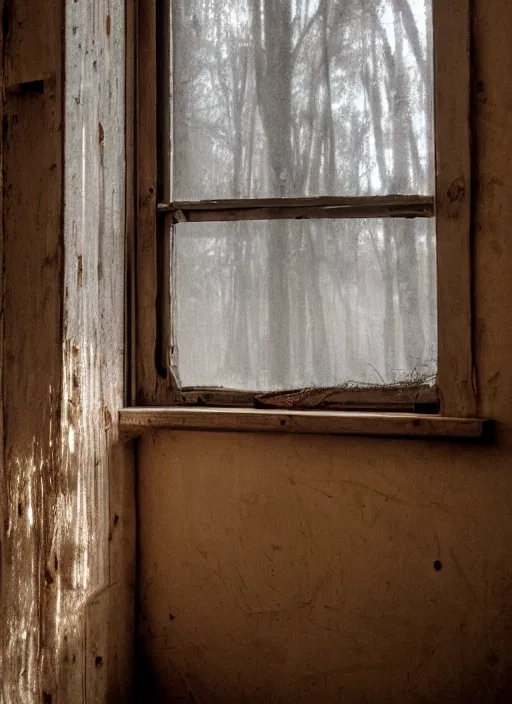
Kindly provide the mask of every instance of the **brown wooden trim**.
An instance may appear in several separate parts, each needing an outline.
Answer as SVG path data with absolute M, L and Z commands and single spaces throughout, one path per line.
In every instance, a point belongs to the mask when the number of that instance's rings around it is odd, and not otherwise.
M 156 70 L 157 92 L 157 158 L 158 180 L 158 192 L 157 196 L 159 201 L 172 199 L 172 179 L 171 162 L 172 134 L 173 124 L 170 77 L 172 73 L 172 66 L 171 43 L 172 38 L 171 19 L 171 0 L 160 0 L 157 4 L 156 20 L 157 24 L 157 61 Z
M 325 410 L 330 409 L 415 412 L 430 407 L 434 413 L 438 411 L 438 393 L 436 387 L 424 386 L 404 386 L 392 388 L 312 388 L 297 390 L 263 393 L 230 389 L 202 388 L 182 389 L 182 404 L 215 407 L 240 407 L 306 409 L 321 408 Z
M 136 72 L 137 96 L 137 158 L 136 175 L 137 179 L 136 290 L 136 336 L 135 349 L 137 386 L 136 395 L 137 403 L 158 404 L 169 403 L 172 398 L 172 389 L 162 352 L 162 320 L 160 305 L 164 288 L 161 282 L 161 275 L 165 266 L 164 235 L 157 236 L 156 206 L 158 195 L 158 167 L 157 152 L 161 150 L 158 137 L 157 86 L 157 6 L 149 0 L 141 0 L 137 5 L 137 68 Z
M 248 209 L 259 207 L 305 207 L 310 206 L 341 207 L 362 205 L 391 206 L 405 204 L 427 210 L 433 213 L 434 201 L 433 196 L 417 195 L 399 195 L 394 194 L 382 196 L 330 196 L 286 198 L 225 199 L 198 201 L 177 201 L 168 204 L 159 203 L 157 207 L 160 212 L 169 212 L 177 209 L 198 211 L 199 210 Z
M 125 390 L 124 397 L 129 404 L 134 405 L 136 401 L 136 366 L 135 361 L 136 339 L 136 263 L 137 259 L 135 250 L 136 210 L 135 195 L 136 173 L 136 33 L 136 13 L 135 0 L 126 0 L 126 15 L 125 94 L 126 128 L 125 146 L 126 150 L 126 199 L 125 228 L 126 233 L 125 250 L 126 263 L 125 282 L 125 344 L 124 367 Z
M 471 179 L 469 110 L 470 104 L 470 29 L 469 0 L 434 0 L 435 87 L 437 184 L 436 191 L 438 292 L 439 383 L 442 414 L 468 417 L 476 414 L 476 399 L 473 381 L 471 287 L 470 222 Z
M 434 217 L 434 198 L 430 196 L 391 195 L 370 197 L 329 197 L 233 200 L 163 203 L 158 204 L 157 209 L 159 213 L 167 214 L 173 223 L 243 220 L 306 219 L 419 217 Z
M 157 148 L 156 89 L 156 7 L 154 3 L 143 1 L 138 3 L 137 32 L 137 165 L 136 169 L 137 185 L 137 229 L 136 244 L 137 262 L 136 285 L 136 313 L 137 325 L 136 348 L 137 378 L 137 399 L 139 403 L 148 401 L 147 394 L 149 389 L 155 389 L 156 382 L 154 365 L 156 332 L 156 300 L 157 296 L 156 257 L 156 224 L 155 211 L 157 196 L 157 171 L 156 152 Z
M 119 423 L 122 434 L 130 437 L 137 436 L 148 430 L 161 429 L 260 432 L 300 433 L 346 435 L 439 438 L 481 438 L 489 422 L 474 418 L 452 418 L 433 415 L 318 411 L 314 412 L 243 409 L 159 408 L 155 409 L 139 408 L 128 408 L 120 411 Z

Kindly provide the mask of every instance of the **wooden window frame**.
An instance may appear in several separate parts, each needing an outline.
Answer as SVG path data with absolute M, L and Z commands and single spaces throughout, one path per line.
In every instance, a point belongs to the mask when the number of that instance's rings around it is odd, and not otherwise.
M 213 388 L 179 390 L 167 361 L 170 336 L 169 266 L 170 242 L 167 228 L 170 217 L 173 222 L 212 220 L 323 217 L 362 217 L 362 198 L 268 199 L 261 200 L 160 203 L 158 197 L 166 184 L 158 183 L 157 155 L 163 132 L 169 135 L 169 126 L 158 110 L 158 95 L 164 94 L 171 59 L 162 52 L 162 37 L 169 36 L 170 25 L 169 0 L 159 3 L 141 0 L 134 9 L 132 40 L 135 50 L 127 75 L 135 84 L 128 91 L 128 103 L 135 125 L 129 141 L 132 145 L 134 203 L 131 211 L 133 226 L 128 228 L 130 270 L 128 279 L 129 301 L 130 395 L 132 407 L 173 407 L 171 416 L 176 419 L 179 407 L 192 406 L 248 408 L 298 410 L 349 411 L 401 413 L 431 412 L 442 418 L 471 419 L 477 411 L 473 366 L 470 225 L 471 210 L 470 105 L 470 0 L 433 0 L 436 184 L 435 197 L 373 197 L 364 199 L 369 217 L 436 215 L 438 318 L 438 370 L 436 386 L 356 389 L 311 389 L 290 392 L 256 393 Z

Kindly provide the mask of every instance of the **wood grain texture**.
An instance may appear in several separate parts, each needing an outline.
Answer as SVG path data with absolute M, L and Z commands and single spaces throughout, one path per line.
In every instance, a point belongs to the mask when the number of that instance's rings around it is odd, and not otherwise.
M 438 283 L 439 382 L 442 413 L 449 415 L 471 416 L 477 412 L 473 376 L 471 288 L 472 284 L 470 224 L 471 176 L 469 106 L 470 102 L 470 21 L 468 0 L 454 0 L 449 3 L 438 0 L 434 3 L 435 89 L 436 103 L 436 156 L 437 176 L 436 199 Z
M 133 642 L 134 524 L 133 475 L 129 448 L 117 444 L 117 412 L 123 403 L 124 235 L 125 182 L 124 103 L 124 2 L 99 0 L 74 3 L 21 1 L 4 6 L 4 84 L 18 88 L 9 92 L 4 106 L 3 329 L 5 447 L 0 479 L 2 531 L 0 701 L 7 703 L 130 702 Z
M 427 437 L 480 438 L 484 432 L 486 421 L 473 418 L 453 418 L 431 415 L 396 413 L 327 412 L 287 411 L 247 409 L 160 408 L 156 409 L 128 408 L 120 411 L 120 430 L 128 436 L 140 435 L 143 431 L 161 428 L 188 430 L 199 430 L 296 433 L 344 435 Z
M 163 155 L 165 124 L 157 109 L 157 86 L 165 84 L 161 63 L 167 66 L 170 59 L 158 45 L 163 39 L 165 21 L 167 3 L 157 5 L 149 0 L 142 0 L 137 4 L 136 69 L 136 182 L 136 226 L 135 259 L 136 263 L 135 292 L 132 311 L 135 325 L 135 335 L 133 355 L 135 362 L 135 399 L 138 404 L 159 405 L 174 403 L 180 396 L 172 371 L 169 367 L 170 314 L 169 281 L 171 243 L 169 229 L 164 220 L 157 218 L 157 197 L 170 191 L 169 179 L 161 175 L 165 172 L 168 158 Z M 166 192 L 159 195 L 159 189 Z
M 155 2 L 144 0 L 137 4 L 137 105 L 136 109 L 137 127 L 136 164 L 137 183 L 136 288 L 135 307 L 136 333 L 135 348 L 136 370 L 136 397 L 138 403 L 150 404 L 169 403 L 173 390 L 168 386 L 166 354 L 168 347 L 161 339 L 163 317 L 160 310 L 164 288 L 162 275 L 166 282 L 168 277 L 166 251 L 168 240 L 162 231 L 157 234 L 157 151 L 159 147 L 157 111 L 157 10 Z
M 372 410 L 392 410 L 396 408 L 413 411 L 419 406 L 438 406 L 438 392 L 436 387 L 426 386 L 403 386 L 391 388 L 311 388 L 296 390 L 261 393 L 233 389 L 201 388 L 184 388 L 181 394 L 182 405 L 247 407 L 294 408 L 299 409 L 320 407 L 329 409 L 347 407 Z
M 125 91 L 126 157 L 126 222 L 125 233 L 126 237 L 125 248 L 126 255 L 125 264 L 126 279 L 125 312 L 126 316 L 125 335 L 125 351 L 124 358 L 126 391 L 125 398 L 133 405 L 136 401 L 136 364 L 135 360 L 136 340 L 136 325 L 135 321 L 136 303 L 136 234 L 137 222 L 136 217 L 137 209 L 136 128 L 137 101 L 136 90 L 136 64 L 137 4 L 136 0 L 126 0 L 125 10 L 126 14 Z
M 59 658 L 55 648 L 62 634 L 56 617 L 58 598 L 62 590 L 58 574 L 66 569 L 66 557 L 59 548 L 58 517 L 65 480 L 59 467 L 62 335 L 62 202 L 63 198 L 62 143 L 62 4 L 50 1 L 43 6 L 27 0 L 3 5 L 3 85 L 14 86 L 44 78 L 43 92 L 6 92 L 3 113 L 3 209 L 2 228 L 3 250 L 3 397 L 4 453 L 0 471 L 0 524 L 2 553 L 0 616 L 0 701 L 8 703 L 37 702 L 57 689 Z
M 137 222 L 136 249 L 136 309 L 137 333 L 136 337 L 137 397 L 139 403 L 147 400 L 156 388 L 155 351 L 157 328 L 156 310 L 157 290 L 156 217 L 157 191 L 157 163 L 156 158 L 157 140 L 156 92 L 156 4 L 144 1 L 137 4 L 137 44 L 136 73 L 137 91 L 136 113 L 137 121 L 136 163 L 137 193 L 136 214 Z
M 74 616 L 74 626 L 68 635 L 67 648 L 77 633 L 75 648 L 80 648 L 80 638 L 85 634 L 85 645 L 81 655 L 84 671 L 65 659 L 59 673 L 66 701 L 80 701 L 78 691 L 85 702 L 129 701 L 131 694 L 134 562 L 134 510 L 133 477 L 127 457 L 117 448 L 117 412 L 123 401 L 125 214 L 125 1 L 90 0 L 66 5 L 65 186 L 64 237 L 65 241 L 64 316 L 62 427 L 63 437 L 62 461 L 69 488 L 66 498 L 66 522 L 68 550 L 72 552 L 72 589 L 63 596 L 63 603 Z M 123 614 L 127 621 L 120 624 L 119 615 Z
M 244 220 L 307 219 L 387 218 L 396 217 L 434 217 L 434 198 L 427 196 L 391 195 L 390 196 L 344 197 L 290 198 L 202 201 L 192 202 L 161 203 L 156 207 L 159 213 L 168 214 L 173 223 Z

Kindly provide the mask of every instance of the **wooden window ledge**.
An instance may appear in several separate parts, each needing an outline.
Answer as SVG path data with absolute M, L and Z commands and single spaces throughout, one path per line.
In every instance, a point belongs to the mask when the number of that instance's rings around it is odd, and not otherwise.
M 478 439 L 486 435 L 491 422 L 475 418 L 457 418 L 423 414 L 366 412 L 262 410 L 257 409 L 172 407 L 168 408 L 134 407 L 122 409 L 119 414 L 120 432 L 125 437 L 135 437 L 153 429 L 265 432 L 373 436 Z

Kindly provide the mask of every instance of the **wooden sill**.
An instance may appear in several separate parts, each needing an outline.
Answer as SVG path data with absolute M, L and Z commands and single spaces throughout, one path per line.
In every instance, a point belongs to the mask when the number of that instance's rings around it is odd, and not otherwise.
M 134 437 L 155 429 L 263 432 L 300 433 L 343 435 L 436 438 L 480 439 L 491 422 L 475 418 L 457 418 L 423 414 L 366 412 L 262 410 L 257 409 L 168 407 L 164 408 L 123 408 L 119 415 L 120 433 L 125 436 Z

